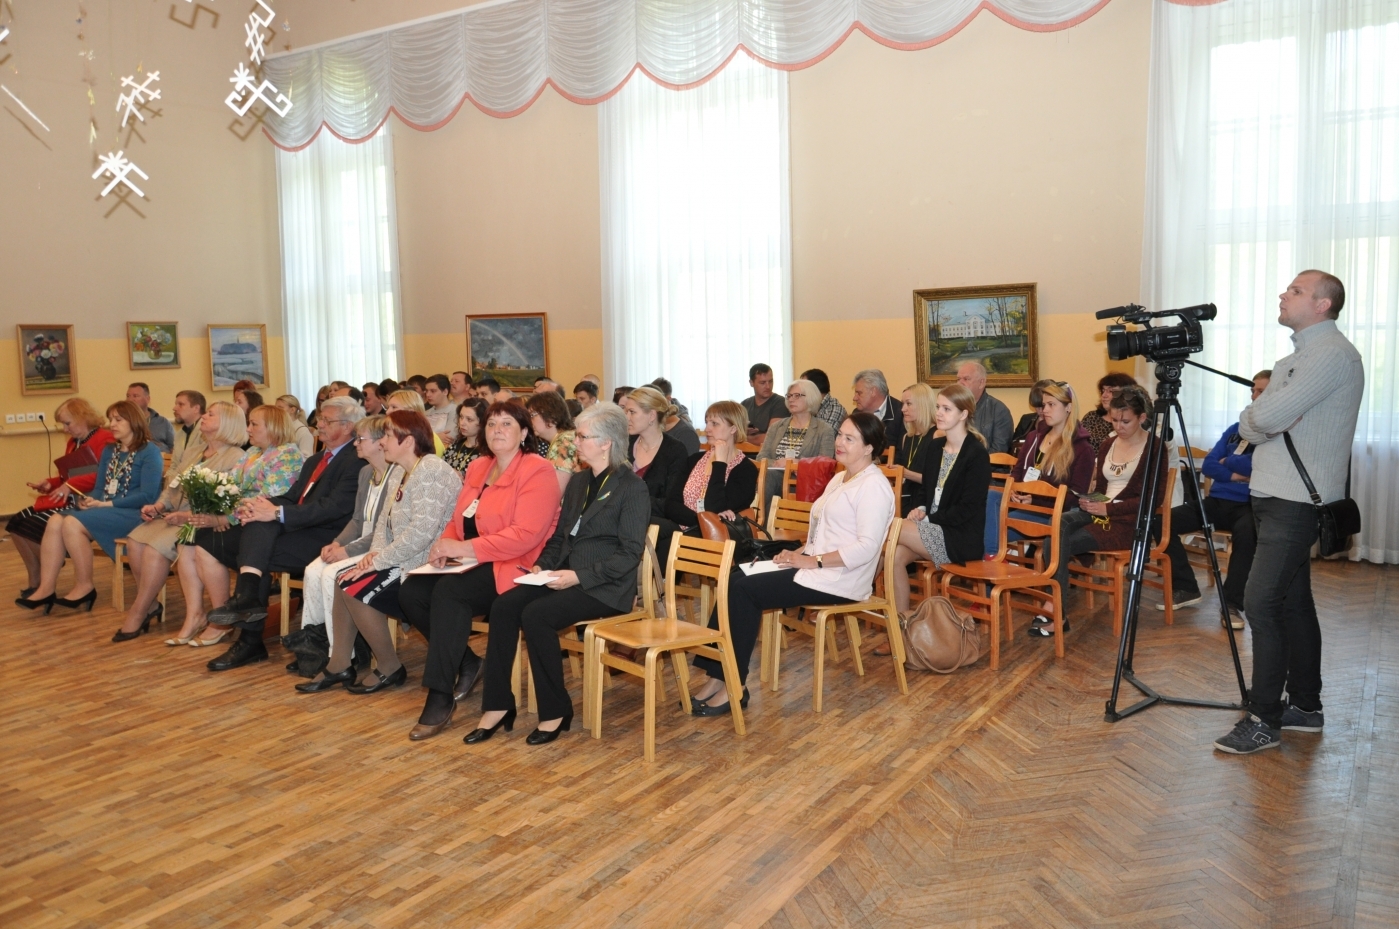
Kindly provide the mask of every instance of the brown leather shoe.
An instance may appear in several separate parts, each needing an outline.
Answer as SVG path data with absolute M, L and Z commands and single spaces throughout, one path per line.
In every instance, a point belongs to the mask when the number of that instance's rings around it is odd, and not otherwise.
M 409 737 L 411 741 L 420 741 L 432 738 L 450 726 L 454 715 L 457 703 L 453 702 L 448 709 L 447 715 L 441 723 L 436 725 L 429 725 L 418 723 L 411 731 Z

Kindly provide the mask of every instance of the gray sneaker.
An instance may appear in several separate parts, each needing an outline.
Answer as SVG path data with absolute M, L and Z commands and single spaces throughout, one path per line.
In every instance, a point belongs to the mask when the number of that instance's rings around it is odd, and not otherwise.
M 1242 631 L 1245 627 L 1245 616 L 1243 610 L 1230 606 L 1228 623 L 1235 631 Z M 1221 617 L 1221 624 L 1224 625 L 1225 620 Z
M 1269 727 L 1256 716 L 1250 714 L 1242 718 L 1228 734 L 1216 740 L 1214 746 L 1216 750 L 1232 754 L 1249 754 L 1266 749 L 1279 747 L 1281 743 L 1280 730 Z
M 1173 610 L 1193 606 L 1199 604 L 1202 600 L 1202 593 L 1198 590 L 1192 592 L 1184 591 L 1173 591 L 1172 600 L 1172 606 Z M 1161 612 L 1165 611 L 1165 601 L 1155 604 L 1155 609 Z
M 1286 730 L 1306 732 L 1321 732 L 1324 725 L 1324 715 L 1322 711 L 1309 712 L 1289 705 L 1284 712 L 1281 723 L 1281 728 Z

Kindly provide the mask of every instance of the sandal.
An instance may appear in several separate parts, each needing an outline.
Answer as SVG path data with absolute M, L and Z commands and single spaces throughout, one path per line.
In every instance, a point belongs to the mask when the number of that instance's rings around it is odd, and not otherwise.
M 219 644 L 231 633 L 232 629 L 225 629 L 212 639 L 194 638 L 190 639 L 187 643 L 190 647 L 211 647 Z
M 189 636 L 181 636 L 169 638 L 163 641 L 166 646 L 175 647 L 188 645 L 197 639 L 207 627 L 208 623 L 204 623 Z

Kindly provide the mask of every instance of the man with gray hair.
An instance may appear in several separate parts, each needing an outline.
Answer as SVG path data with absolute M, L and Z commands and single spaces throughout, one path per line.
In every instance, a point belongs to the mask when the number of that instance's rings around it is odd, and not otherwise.
M 962 363 L 957 370 L 957 380 L 971 392 L 975 400 L 975 415 L 972 423 L 985 439 L 988 451 L 992 453 L 1004 453 L 1008 451 L 1014 428 L 1012 416 L 1005 404 L 986 392 L 987 370 L 979 361 L 972 360 Z
M 322 450 L 306 460 L 295 484 L 283 496 L 254 498 L 241 502 L 236 511 L 239 523 L 222 533 L 218 552 L 211 551 L 222 563 L 239 571 L 235 593 L 225 606 L 209 613 L 210 624 L 236 626 L 241 633 L 227 653 L 207 663 L 210 671 L 223 671 L 267 659 L 268 655 L 261 639 L 270 591 L 271 574 L 287 571 L 298 576 L 342 530 L 353 514 L 361 468 L 368 465 L 355 454 L 352 445 L 356 423 L 365 416 L 363 408 L 349 397 L 335 397 L 322 402 L 316 428 L 323 444 Z
M 890 402 L 887 380 L 880 369 L 864 369 L 856 375 L 853 382 L 854 392 L 853 402 L 854 410 L 875 414 L 884 422 L 886 447 L 899 449 L 905 433 L 901 410 L 896 410 L 894 404 Z

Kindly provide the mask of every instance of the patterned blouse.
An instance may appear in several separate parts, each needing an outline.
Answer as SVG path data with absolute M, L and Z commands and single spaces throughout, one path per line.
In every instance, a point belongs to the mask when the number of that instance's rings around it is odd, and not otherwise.
M 293 486 L 299 476 L 304 460 L 299 447 L 295 443 L 270 448 L 266 453 L 255 447 L 248 449 L 243 458 L 231 473 L 240 485 L 240 501 L 256 497 L 273 497 L 283 494 Z M 229 515 L 230 523 L 237 523 L 236 517 Z
M 470 463 L 481 456 L 481 446 L 467 446 L 465 438 L 459 438 L 444 450 L 441 456 L 455 470 L 464 475 Z
M 1081 424 L 1088 433 L 1090 441 L 1094 449 L 1098 448 L 1107 437 L 1113 433 L 1112 425 L 1107 421 L 1105 414 L 1098 409 L 1094 409 L 1083 416 Z
M 576 434 L 574 430 L 566 430 L 558 433 L 555 439 L 550 442 L 547 451 L 544 456 L 556 469 L 570 474 L 580 470 L 576 441 Z

